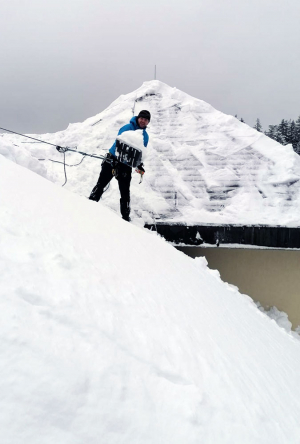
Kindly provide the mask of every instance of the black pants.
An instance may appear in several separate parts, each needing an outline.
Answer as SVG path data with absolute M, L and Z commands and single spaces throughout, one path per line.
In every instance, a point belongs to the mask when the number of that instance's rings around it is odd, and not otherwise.
M 123 219 L 129 220 L 130 212 L 130 193 L 131 171 L 131 167 L 128 166 L 117 161 L 114 166 L 107 161 L 103 161 L 102 168 L 97 183 L 93 189 L 89 198 L 90 200 L 99 201 L 102 195 L 105 188 L 114 176 L 113 174 L 113 170 L 117 171 L 116 172 L 116 177 L 118 181 L 119 188 L 121 197 L 120 200 L 120 209 Z

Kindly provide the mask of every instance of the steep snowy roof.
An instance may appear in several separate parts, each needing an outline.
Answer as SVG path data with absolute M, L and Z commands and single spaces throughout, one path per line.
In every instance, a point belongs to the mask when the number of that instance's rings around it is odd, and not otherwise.
M 300 203 L 300 159 L 290 146 L 283 146 L 236 119 L 217 110 L 203 101 L 192 97 L 159 81 L 148 81 L 132 93 L 121 96 L 104 111 L 82 123 L 72 124 L 64 131 L 38 136 L 56 144 L 73 147 L 77 146 L 79 150 L 91 153 L 105 154 L 113 143 L 119 129 L 142 109 L 147 109 L 153 114 L 148 130 L 150 138 L 145 165 L 146 172 L 143 183 L 134 174 L 132 182 L 131 204 L 133 212 L 147 223 L 154 219 L 191 224 L 211 223 L 226 224 L 266 224 L 294 226 L 300 225 L 299 207 Z M 101 161 L 86 158 L 79 167 L 67 168 L 68 180 L 66 187 L 74 192 L 88 196 L 98 177 Z M 62 160 L 62 156 L 47 146 L 35 143 L 23 143 L 18 136 L 3 135 L 0 144 L 12 142 L 27 149 L 34 158 Z M 64 182 L 63 166 L 46 161 L 42 161 L 49 177 L 60 184 Z M 102 198 L 106 205 L 118 211 L 119 193 L 115 180 Z M 67 154 L 67 162 L 71 164 L 82 160 L 79 154 Z

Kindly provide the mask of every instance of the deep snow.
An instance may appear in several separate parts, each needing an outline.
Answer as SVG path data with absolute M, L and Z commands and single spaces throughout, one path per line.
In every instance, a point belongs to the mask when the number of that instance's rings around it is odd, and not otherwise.
M 175 249 L 158 236 L 122 220 L 102 203 L 96 203 L 77 195 L 0 156 L 0 260 L 1 282 L 0 291 L 1 315 L 0 442 L 4 444 L 148 444 L 227 444 L 300 444 L 300 343 L 261 312 L 249 297 L 239 294 L 236 288 L 222 282 L 217 272 L 209 270 L 204 259 L 193 260 Z
M 148 109 L 152 115 L 148 130 L 150 138 L 145 165 L 146 172 L 143 183 L 139 185 L 139 177 L 135 175 L 132 181 L 132 213 L 146 222 L 162 219 L 190 224 L 213 223 L 300 226 L 300 157 L 293 151 L 292 146 L 283 146 L 233 117 L 216 110 L 212 106 L 181 91 L 158 81 L 149 81 L 131 93 L 120 97 L 101 113 L 81 123 L 70 124 L 67 129 L 54 134 L 34 135 L 52 143 L 73 148 L 77 146 L 78 150 L 92 154 L 105 155 L 116 138 L 119 128 L 125 124 L 142 109 Z M 64 183 L 63 166 L 43 159 L 63 160 L 63 156 L 56 152 L 55 148 L 8 134 L 0 136 L 0 153 L 60 184 Z M 101 160 L 87 158 L 77 167 L 67 167 L 68 181 L 65 188 L 88 197 L 97 180 L 101 166 Z M 105 205 L 119 212 L 119 191 L 115 179 L 102 199 Z M 78 164 L 82 159 L 81 155 L 68 152 L 67 164 Z

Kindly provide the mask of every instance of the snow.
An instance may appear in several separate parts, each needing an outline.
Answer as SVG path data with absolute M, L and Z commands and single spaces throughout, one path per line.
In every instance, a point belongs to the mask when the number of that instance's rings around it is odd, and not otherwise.
M 46 178 L 48 177 L 46 167 L 34 157 L 26 150 L 24 150 L 17 145 L 7 141 L 0 140 L 0 154 L 6 158 L 20 165 L 25 167 Z
M 263 307 L 261 305 L 258 301 L 256 304 L 259 309 L 260 310 L 264 313 L 268 315 L 271 319 L 275 320 L 278 325 L 283 328 L 288 332 L 293 335 L 296 339 L 300 340 L 300 335 L 299 337 L 300 330 L 300 326 L 297 327 L 295 333 L 292 329 L 292 323 L 289 321 L 287 313 L 284 312 L 277 309 L 277 307 L 273 306 L 267 309 L 267 310 Z
M 147 154 L 143 184 L 139 184 L 139 176 L 133 175 L 131 190 L 131 200 L 132 214 L 146 222 L 163 219 L 170 222 L 193 224 L 213 223 L 222 224 L 251 224 L 275 225 L 295 227 L 300 225 L 299 207 L 300 203 L 300 157 L 293 151 L 292 146 L 283 146 L 233 117 L 216 110 L 211 105 L 156 80 L 147 82 L 135 91 L 119 97 L 105 110 L 81 123 L 73 123 L 65 130 L 54 134 L 34 135 L 36 137 L 61 146 L 68 146 L 90 154 L 105 155 L 112 145 L 120 128 L 142 109 L 148 109 L 152 116 L 148 129 L 150 140 L 148 147 L 142 151 Z M 28 167 L 58 184 L 64 184 L 64 173 L 62 165 L 48 160 L 40 161 L 36 159 L 63 160 L 63 156 L 52 147 L 27 140 L 15 135 L 3 134 L 0 138 L 0 151 L 13 144 L 18 146 L 23 159 L 28 158 Z M 102 162 L 86 157 L 79 166 L 71 168 L 67 167 L 68 181 L 65 187 L 79 195 L 88 196 L 96 183 Z M 102 197 L 102 203 L 119 213 L 119 189 L 114 179 L 109 189 Z M 78 164 L 82 159 L 82 155 L 69 152 L 67 156 L 67 164 Z M 15 155 L 15 161 L 20 163 Z
M 117 444 L 199 444 L 298 444 L 300 433 L 299 413 L 300 405 L 300 342 L 260 311 L 248 296 L 240 294 L 236 288 L 221 281 L 218 272 L 209 270 L 205 258 L 191 259 L 175 249 L 156 234 L 124 221 L 103 203 L 93 202 L 29 170 L 25 159 L 25 168 L 4 157 L 5 153 L 0 156 L 0 264 L 1 281 L 0 292 L 1 377 L 0 382 L 0 442 L 7 444 Z
M 129 131 L 125 132 L 117 137 L 117 139 L 126 144 L 142 151 L 147 149 L 144 147 L 143 138 L 143 134 L 141 130 L 138 130 L 134 131 Z

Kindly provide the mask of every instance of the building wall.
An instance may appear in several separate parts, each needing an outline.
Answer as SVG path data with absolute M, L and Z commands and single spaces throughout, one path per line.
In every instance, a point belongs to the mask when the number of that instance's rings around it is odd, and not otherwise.
M 300 251 L 284 250 L 242 249 L 190 247 L 178 247 L 179 250 L 192 257 L 205 256 L 211 269 L 217 269 L 220 273 L 222 280 L 228 282 L 237 286 L 242 294 L 244 293 L 252 297 L 254 301 L 259 302 L 264 308 L 275 306 L 281 311 L 286 312 L 295 329 L 300 323 Z

